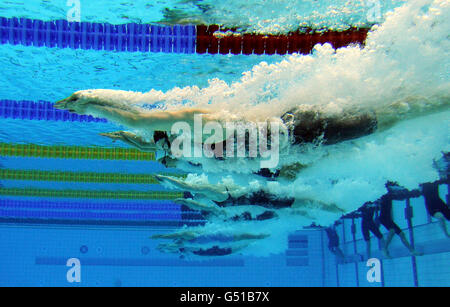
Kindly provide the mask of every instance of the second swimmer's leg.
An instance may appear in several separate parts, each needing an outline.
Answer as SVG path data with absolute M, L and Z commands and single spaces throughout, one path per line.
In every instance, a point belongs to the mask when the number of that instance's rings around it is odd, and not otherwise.
M 437 212 L 433 217 L 437 219 L 439 222 L 441 228 L 444 233 L 447 237 L 448 238 L 450 238 L 450 235 L 449 235 L 446 223 L 446 219 L 442 213 L 441 212 Z

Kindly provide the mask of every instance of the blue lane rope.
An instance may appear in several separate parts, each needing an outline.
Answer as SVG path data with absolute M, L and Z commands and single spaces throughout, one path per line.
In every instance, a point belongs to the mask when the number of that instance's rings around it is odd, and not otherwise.
M 124 202 L 117 203 L 111 202 L 70 202 L 66 201 L 62 202 L 45 200 L 37 201 L 27 201 L 11 199 L 0 200 L 0 207 L 6 209 L 31 209 L 62 210 L 86 210 L 109 211 L 169 211 L 180 211 L 180 205 L 170 202 L 159 202 L 155 203 L 149 202 L 144 203 Z
M 35 20 L 24 18 L 8 18 L 0 17 L 0 44 L 6 44 L 31 46 L 40 47 L 102 50 L 113 51 L 144 52 L 186 53 L 196 53 L 196 27 L 192 25 L 158 26 L 156 25 L 131 23 L 118 25 L 85 22 L 79 23 L 64 20 L 50 21 Z
M 79 122 L 107 123 L 106 119 L 95 118 L 91 116 L 81 115 L 71 113 L 66 110 L 60 110 L 53 107 L 54 103 L 43 101 L 36 102 L 28 101 L 0 100 L 0 118 L 6 118 L 26 120 L 45 120 Z

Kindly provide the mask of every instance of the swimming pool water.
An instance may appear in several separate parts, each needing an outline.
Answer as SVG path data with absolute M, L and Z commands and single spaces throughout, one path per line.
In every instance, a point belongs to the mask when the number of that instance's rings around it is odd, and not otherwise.
M 248 253 L 219 257 L 189 257 L 160 253 L 150 236 L 206 223 L 199 213 L 189 211 L 173 202 L 177 196 L 160 199 L 164 193 L 179 193 L 160 184 L 87 182 L 81 180 L 54 180 L 48 177 L 39 180 L 13 180 L 0 178 L 0 244 L 0 286 L 360 286 L 450 286 L 449 243 L 436 222 L 427 215 L 422 197 L 410 200 L 414 210 L 411 230 L 405 215 L 406 202 L 394 201 L 394 217 L 409 239 L 412 231 L 416 244 L 426 254 L 421 257 L 410 257 L 397 237 L 391 245 L 393 259 L 383 259 L 383 281 L 371 283 L 367 280 L 367 262 L 356 259 L 341 265 L 327 248 L 328 242 L 325 232 L 303 227 L 314 221 L 287 219 L 288 226 L 251 222 L 244 227 L 259 231 L 272 231 L 272 239 L 260 244 Z M 138 92 L 161 91 L 162 96 L 174 93 L 191 102 L 200 99 L 195 93 L 197 87 L 212 97 L 208 103 L 212 105 L 222 98 L 249 108 L 253 102 L 243 100 L 256 98 L 265 103 L 296 97 L 316 97 L 318 101 L 334 94 L 338 104 L 350 95 L 347 87 L 352 79 L 357 93 L 361 75 L 374 80 L 373 88 L 396 92 L 408 91 L 423 80 L 419 78 L 408 79 L 397 88 L 389 89 L 389 81 L 415 74 L 413 68 L 403 75 L 401 70 L 386 76 L 391 66 L 351 50 L 330 60 L 327 47 L 315 51 L 315 57 L 280 55 L 229 55 L 120 52 L 23 46 L 4 43 L 0 47 L 0 100 L 56 102 L 79 90 L 103 88 Z M 438 85 L 411 93 L 412 98 L 429 92 L 441 94 L 443 109 L 426 117 L 414 118 L 376 136 L 334 147 L 336 152 L 305 153 L 306 159 L 322 161 L 305 172 L 305 181 L 296 185 L 308 196 L 322 195 L 344 203 L 349 212 L 362 200 L 380 195 L 385 174 L 396 176 L 412 188 L 417 185 L 417 177 L 422 176 L 424 182 L 437 178 L 429 157 L 449 149 L 448 92 L 449 60 L 440 61 L 449 51 L 447 41 L 433 41 L 422 49 L 429 61 L 414 68 L 420 72 L 433 68 L 443 75 L 427 78 Z M 243 31 L 272 34 L 286 34 L 303 26 L 341 30 L 351 26 L 365 27 L 384 22 L 386 13 L 403 6 L 405 1 L 386 1 L 381 4 L 379 20 L 367 21 L 368 2 L 360 1 L 170 1 L 81 1 L 81 22 L 115 23 L 177 23 L 222 24 Z M 128 129 L 112 122 L 98 123 L 0 118 L 0 143 L 13 144 L 17 151 L 20 145 L 59 146 L 62 153 L 68 146 L 131 149 L 128 145 L 101 137 L 99 133 Z M 119 174 L 124 175 L 185 174 L 186 170 L 166 168 L 156 161 L 105 157 L 85 159 L 76 157 L 50 158 L 41 153 L 12 154 L 0 152 L 0 170 Z M 0 17 L 37 19 L 47 21 L 65 19 L 69 8 L 64 1 L 0 1 Z M 343 250 L 347 255 L 365 254 L 360 219 L 346 218 L 337 229 Z M 394 53 L 409 47 L 393 43 L 385 49 L 396 57 L 392 68 L 404 67 L 417 58 L 407 52 Z M 79 259 L 82 266 L 80 283 L 69 283 L 66 262 L 71 258 Z M 94 198 L 61 196 L 62 191 L 108 192 L 112 195 Z M 119 198 L 117 192 L 160 193 L 154 200 L 135 196 Z M 253 183 L 254 178 L 240 173 L 233 180 L 243 186 Z M 360 75 L 356 75 L 358 62 L 347 61 L 352 54 L 366 60 Z M 448 185 L 441 184 L 440 198 L 448 203 Z M 448 1 L 435 0 L 442 8 L 441 14 L 448 16 Z M 376 100 L 364 99 L 374 93 L 359 93 L 355 97 L 376 105 Z M 208 178 L 217 181 L 227 174 L 220 169 Z M 53 196 L 36 195 L 38 190 L 53 190 Z M 388 27 L 384 31 L 393 31 L 392 39 L 401 41 L 401 35 Z M 369 168 L 377 163 L 384 166 L 385 173 Z M 271 185 L 282 193 L 293 187 Z M 189 86 L 196 88 L 184 95 L 181 89 Z M 433 1 L 418 0 L 426 9 Z M 337 76 L 321 79 L 321 74 L 332 76 L 336 66 Z M 342 67 L 347 67 L 349 74 L 341 78 Z M 336 217 L 323 214 L 325 222 Z M 448 22 L 440 21 L 439 26 L 448 28 Z M 374 54 L 386 46 L 373 47 Z M 364 169 L 365 161 L 368 157 L 372 162 Z M 411 164 L 428 161 L 427 166 Z M 301 94 L 292 90 L 301 86 Z M 395 150 L 382 152 L 399 144 Z M 376 249 L 376 240 L 372 239 L 372 247 Z M 364 175 L 355 176 L 357 169 Z M 328 86 L 332 79 L 336 87 Z M 329 183 L 338 177 L 342 181 Z M 445 52 L 438 57 L 436 50 Z M 238 164 L 233 170 L 245 167 Z M 322 178 L 316 173 L 327 173 Z M 315 185 L 318 191 L 309 190 Z

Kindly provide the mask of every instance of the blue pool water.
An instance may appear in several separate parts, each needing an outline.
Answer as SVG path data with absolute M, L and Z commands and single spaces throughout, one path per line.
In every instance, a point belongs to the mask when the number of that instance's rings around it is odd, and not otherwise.
M 343 30 L 354 27 L 372 28 L 365 47 L 352 45 L 334 52 L 329 45 L 317 46 L 312 55 L 235 55 L 138 52 L 49 48 L 6 43 L 0 44 L 0 154 L 0 286 L 374 286 L 450 286 L 450 243 L 437 220 L 427 213 L 423 196 L 393 201 L 393 219 L 423 256 L 412 257 L 396 235 L 390 247 L 392 259 L 387 259 L 378 249 L 378 241 L 372 236 L 372 257 L 381 260 L 380 281 L 370 282 L 363 236 L 361 218 L 352 214 L 367 201 L 375 201 L 386 193 L 385 182 L 391 180 L 412 191 L 422 184 L 448 177 L 448 160 L 439 166 L 434 163 L 450 150 L 449 92 L 450 44 L 448 37 L 450 6 L 447 0 L 381 1 L 256 1 L 175 1 L 81 1 L 80 21 L 89 23 L 173 25 L 178 24 L 221 24 L 245 33 L 286 35 L 300 28 Z M 55 102 L 87 88 L 146 93 L 128 102 L 146 109 L 153 104 L 161 110 L 172 111 L 183 106 L 199 106 L 230 118 L 257 120 L 275 118 L 297 106 L 319 106 L 327 114 L 338 114 L 342 109 L 369 110 L 378 116 L 380 129 L 373 134 L 331 145 L 306 146 L 281 153 L 280 167 L 300 163 L 294 178 L 271 180 L 253 174 L 259 169 L 256 160 L 219 161 L 208 159 L 190 161 L 203 164 L 203 170 L 186 163 L 180 168 L 167 168 L 153 159 L 114 159 L 109 156 L 87 159 L 62 154 L 69 146 L 100 149 L 131 150 L 129 145 L 103 137 L 99 133 L 126 130 L 148 138 L 145 128 L 131 128 L 110 119 L 106 122 L 65 121 L 28 119 L 5 115 L 5 101 Z M 306 201 L 306 214 L 276 209 L 277 218 L 263 221 L 225 222 L 215 219 L 207 223 L 201 212 L 176 204 L 173 199 L 186 196 L 182 191 L 155 181 L 148 183 L 132 182 L 131 176 L 156 174 L 189 175 L 187 181 L 202 183 L 207 182 L 253 190 L 261 187 L 280 198 L 289 197 Z M 164 241 L 151 239 L 153 235 L 170 234 L 179 231 L 201 231 L 207 236 L 195 242 L 197 249 L 227 245 L 233 236 L 250 233 L 267 235 L 229 256 L 162 253 L 158 245 Z M 65 1 L 0 1 L 0 17 L 50 21 L 66 19 L 70 8 Z M 336 222 L 340 248 L 346 256 L 345 263 L 331 252 L 326 231 L 311 224 L 327 227 Z M 14 154 L 4 148 L 24 146 L 64 147 L 55 158 L 42 153 Z M 68 279 L 68 259 L 78 259 L 81 266 L 81 282 Z M 448 179 L 439 182 L 439 197 L 448 205 Z M 92 173 L 109 174 L 109 179 L 85 180 Z M 320 204 L 333 204 L 342 209 L 338 213 L 323 209 Z M 64 174 L 78 174 L 78 180 L 62 180 Z M 122 193 L 134 193 L 134 198 L 120 198 Z M 251 214 L 261 214 L 264 210 L 249 208 Z M 106 191 L 115 196 L 91 196 Z M 35 193 L 52 190 L 53 196 Z M 377 7 L 375 18 L 367 12 Z M 92 197 L 79 196 L 76 191 L 82 191 Z M 157 195 L 146 199 L 140 193 Z M 165 192 L 175 196 L 164 200 Z M 71 190 L 75 195 L 60 194 Z M 385 238 L 388 231 L 381 225 Z M 119 183 L 112 180 L 121 175 Z M 114 100 L 113 94 L 104 98 Z

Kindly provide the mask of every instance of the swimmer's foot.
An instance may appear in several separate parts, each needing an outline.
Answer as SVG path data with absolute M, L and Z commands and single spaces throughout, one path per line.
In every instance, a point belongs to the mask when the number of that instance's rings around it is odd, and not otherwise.
M 345 264 L 347 263 L 347 259 L 346 258 L 338 257 L 337 258 L 337 263 L 340 264 Z
M 388 259 L 392 259 L 392 258 L 389 252 L 385 247 L 383 250 L 382 248 L 382 253 L 384 257 Z
M 422 256 L 425 254 L 423 252 L 419 252 L 415 250 L 413 250 L 412 252 L 411 250 L 411 255 L 414 256 Z

